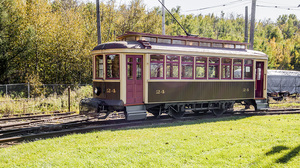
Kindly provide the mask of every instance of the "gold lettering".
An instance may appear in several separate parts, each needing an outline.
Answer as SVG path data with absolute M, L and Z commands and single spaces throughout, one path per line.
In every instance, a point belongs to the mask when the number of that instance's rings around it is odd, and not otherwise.
M 160 90 L 156 90 L 156 94 L 160 94 Z
M 165 90 L 156 90 L 155 93 L 158 94 L 165 94 Z

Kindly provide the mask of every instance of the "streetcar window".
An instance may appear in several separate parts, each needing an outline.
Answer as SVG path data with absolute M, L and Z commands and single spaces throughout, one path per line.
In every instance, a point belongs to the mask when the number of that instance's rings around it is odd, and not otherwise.
M 173 40 L 172 44 L 176 44 L 185 45 L 185 41 L 181 40 Z
M 129 36 L 131 37 L 126 37 L 126 40 L 124 41 L 136 41 L 136 37 L 134 36 Z
M 245 45 L 236 45 L 236 49 L 245 49 L 246 48 Z
M 150 40 L 150 42 L 155 42 L 156 43 L 157 42 L 155 37 L 151 37 Z
M 120 75 L 119 77 L 119 55 L 113 54 L 109 55 L 106 55 L 106 78 L 111 79 L 119 79 Z
M 97 55 L 99 56 L 96 56 L 95 64 L 96 68 L 95 66 L 96 70 L 95 68 L 96 75 L 96 78 L 103 78 L 104 71 L 103 64 L 103 56 L 101 55 Z
M 187 41 L 187 45 L 194 46 L 198 46 L 198 42 L 192 41 Z
M 150 37 L 141 37 L 140 40 L 146 41 L 150 41 Z
M 241 79 L 242 77 L 242 59 L 233 59 L 233 67 L 234 79 Z
M 223 47 L 222 43 L 213 43 L 213 47 L 216 48 L 222 48 Z
M 181 59 L 181 69 L 182 69 L 181 73 L 181 77 L 184 79 L 192 79 L 193 77 L 193 71 L 194 57 L 188 56 L 182 56 Z
M 234 49 L 235 45 L 234 47 L 234 44 L 224 44 L 224 48 L 227 48 Z
M 219 58 L 209 58 L 209 79 L 218 79 L 219 77 Z
M 254 61 L 250 60 L 245 59 L 244 62 L 244 79 L 253 79 L 253 62 Z
M 211 47 L 211 43 L 204 42 L 200 42 L 200 46 L 203 47 Z
M 178 79 L 179 75 L 179 56 L 166 56 L 166 72 L 167 78 L 172 79 Z
M 151 78 L 154 79 L 163 79 L 164 77 L 163 73 L 164 71 L 164 56 L 162 55 L 151 55 L 150 58 L 150 62 L 151 60 L 150 66 Z
M 227 58 L 222 58 L 222 66 L 221 64 L 222 68 L 222 79 L 231 79 L 231 59 Z
M 164 43 L 171 44 L 171 39 L 168 39 L 158 38 L 158 41 L 156 42 L 160 43 Z
M 198 79 L 202 79 L 206 78 L 206 72 L 207 62 L 207 58 L 205 57 L 196 57 L 196 69 L 195 67 L 196 74 L 196 78 Z

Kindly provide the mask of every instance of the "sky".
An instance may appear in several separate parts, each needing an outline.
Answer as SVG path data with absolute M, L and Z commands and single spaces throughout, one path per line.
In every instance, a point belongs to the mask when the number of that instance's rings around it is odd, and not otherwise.
M 225 17 L 231 14 L 235 16 L 240 15 L 245 16 L 245 6 L 248 6 L 249 19 L 250 19 L 251 9 L 252 0 L 165 0 L 165 6 L 170 9 L 180 5 L 181 9 L 181 14 L 189 14 L 200 15 L 198 14 L 206 15 L 210 13 L 214 13 L 215 15 L 220 16 L 222 10 L 225 14 Z M 289 15 L 290 14 L 295 14 L 299 20 L 300 18 L 300 7 L 298 7 L 300 4 L 300 0 L 257 0 L 256 5 L 257 5 L 256 12 L 256 21 L 270 19 L 275 22 L 279 16 L 285 14 Z M 143 0 L 144 4 L 145 4 L 147 9 L 152 9 L 153 7 L 162 6 L 157 0 Z M 118 5 L 124 3 L 129 4 L 130 0 L 116 0 Z M 81 1 L 96 2 L 96 0 L 83 0 Z M 102 2 L 106 2 L 110 0 L 100 0 Z

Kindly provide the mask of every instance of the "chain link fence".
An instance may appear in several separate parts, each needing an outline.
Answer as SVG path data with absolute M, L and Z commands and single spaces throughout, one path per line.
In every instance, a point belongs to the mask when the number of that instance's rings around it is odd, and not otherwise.
M 81 99 L 88 98 L 93 96 L 92 85 L 90 84 L 80 84 L 76 85 L 64 84 L 46 84 L 34 85 L 26 83 L 21 83 L 17 84 L 12 84 L 0 85 L 0 118 L 4 115 L 11 114 L 30 113 L 34 112 L 57 111 L 79 111 L 79 103 Z
M 20 83 L 18 84 L 5 84 L 0 85 L 0 95 L 3 96 L 8 96 L 12 98 L 34 98 L 39 96 L 42 95 L 46 97 L 53 94 L 61 95 L 69 86 L 73 89 L 77 87 L 87 86 L 92 84 L 80 84 L 76 85 L 72 84 L 43 84 L 38 86 L 27 83 Z

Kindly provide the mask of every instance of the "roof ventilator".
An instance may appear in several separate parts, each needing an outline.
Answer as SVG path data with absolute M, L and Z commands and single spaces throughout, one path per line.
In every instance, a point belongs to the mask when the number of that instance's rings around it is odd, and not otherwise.
M 148 41 L 138 40 L 138 42 L 140 42 L 145 48 L 146 49 L 151 49 L 152 48 L 150 42 Z

